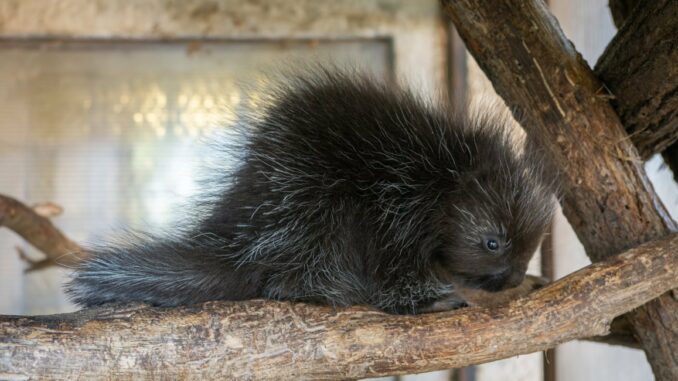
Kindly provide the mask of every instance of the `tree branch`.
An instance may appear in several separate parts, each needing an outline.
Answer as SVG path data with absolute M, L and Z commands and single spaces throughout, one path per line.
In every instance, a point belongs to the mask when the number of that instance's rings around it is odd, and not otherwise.
M 673 173 L 674 180 L 678 182 L 678 144 L 675 140 L 678 129 L 675 113 L 678 108 L 676 88 L 678 84 L 675 61 L 678 53 L 672 35 L 658 32 L 665 28 L 673 30 L 675 35 L 678 25 L 678 5 L 674 2 L 659 1 L 645 2 L 641 0 L 610 0 L 609 5 L 616 26 L 620 29 L 619 37 L 613 40 L 603 56 L 606 62 L 604 66 L 598 63 L 596 70 L 600 78 L 608 79 L 618 101 L 613 103 L 623 119 L 625 115 L 631 115 L 631 121 L 623 120 L 628 130 L 642 131 L 642 136 L 630 136 L 645 158 L 662 150 L 664 160 Z M 640 78 L 660 78 L 661 83 L 631 79 L 615 78 L 613 73 L 625 74 L 623 67 L 629 58 L 622 47 L 624 43 L 628 43 L 633 51 L 639 54 L 633 67 Z M 645 94 L 646 101 L 635 108 L 649 114 L 659 107 L 658 113 L 665 125 L 645 126 L 641 124 L 633 125 L 633 121 L 657 120 L 657 116 L 633 116 L 628 107 L 625 111 L 622 107 L 638 101 L 638 94 Z M 660 141 L 654 148 L 650 143 L 658 138 L 653 136 L 654 130 L 658 131 L 658 135 L 666 135 L 673 143 Z M 651 68 L 658 68 L 660 74 L 669 72 L 668 76 L 655 76 L 649 72 Z M 650 33 L 635 36 L 632 31 L 641 29 Z M 643 5 L 637 9 L 635 18 L 630 17 L 638 3 Z M 648 46 L 656 56 L 647 56 Z M 657 13 L 668 6 L 668 14 Z M 632 93 L 632 99 L 625 100 L 626 93 Z M 649 135 L 646 144 L 642 141 L 643 135 Z M 621 28 L 627 20 L 633 25 Z M 644 21 L 640 26 L 638 20 Z M 670 88 L 673 93 L 665 91 Z M 637 64 L 644 61 L 644 65 Z M 623 58 L 618 60 L 617 55 Z M 631 122 L 631 126 L 626 125 Z
M 678 143 L 674 143 L 672 146 L 668 147 L 666 151 L 662 154 L 667 165 L 672 171 L 674 180 L 678 183 Z
M 616 20 L 625 17 L 625 21 L 596 64 L 595 73 L 604 82 L 606 87 L 614 96 L 611 102 L 642 158 L 646 159 L 663 151 L 678 140 L 678 64 L 678 52 L 676 38 L 678 34 L 678 3 L 674 0 L 656 0 L 647 2 L 637 7 L 630 14 L 630 9 L 635 1 L 625 1 L 610 2 L 611 10 L 617 10 Z
M 34 261 L 25 256 L 21 249 L 18 254 L 31 265 L 26 271 L 34 271 L 55 264 L 66 266 L 72 266 L 84 256 L 84 252 L 80 246 L 66 237 L 61 231 L 52 224 L 50 220 L 17 200 L 0 194 L 0 227 L 4 226 L 14 231 L 47 256 L 44 260 Z M 42 210 L 46 213 L 54 213 L 54 207 L 49 205 L 41 205 Z
M 638 4 L 644 0 L 609 0 L 609 6 L 610 10 L 615 26 L 619 29 L 631 14 L 634 9 Z
M 602 85 L 561 31 L 541 0 L 507 0 L 490 2 L 479 0 L 443 0 L 445 8 L 469 50 L 508 105 L 523 117 L 523 126 L 529 134 L 543 141 L 543 145 L 561 170 L 565 189 L 562 203 L 565 214 L 592 260 L 600 260 L 629 247 L 664 236 L 677 229 L 646 177 L 637 151 L 628 138 L 618 117 L 607 101 Z M 651 364 L 658 380 L 677 380 L 678 373 L 678 302 L 667 294 L 634 312 L 629 318 Z
M 461 289 L 459 292 L 470 306 L 493 307 L 508 303 L 526 295 L 533 291 L 544 287 L 550 283 L 546 278 L 527 275 L 522 284 L 517 287 L 499 292 L 489 292 L 478 289 Z M 639 349 L 642 349 L 633 335 L 632 327 L 628 321 L 623 315 L 614 319 L 610 326 L 610 333 L 604 336 L 597 336 L 582 338 L 584 340 Z
M 664 1 L 644 3 L 640 0 L 610 0 L 609 5 L 616 26 L 621 30 L 625 21 L 629 19 L 638 3 L 643 5 L 637 12 L 643 12 L 644 16 L 638 18 L 644 20 L 645 25 L 641 27 L 628 27 L 623 30 L 626 34 L 624 38 L 614 39 L 610 45 L 617 43 L 622 44 L 624 40 L 633 38 L 629 31 L 633 29 L 641 29 L 656 28 L 662 24 L 662 20 L 658 19 L 666 15 L 658 15 L 655 9 L 666 6 Z M 670 40 L 668 41 L 674 45 L 672 50 L 660 49 L 660 52 L 666 55 L 648 59 L 650 64 L 641 66 L 641 69 L 647 70 L 651 67 L 656 67 L 658 62 L 663 62 L 665 66 L 659 70 L 664 71 L 673 71 L 673 76 L 665 77 L 664 80 L 673 84 L 673 95 L 666 96 L 663 108 L 673 107 L 674 115 L 677 109 L 676 98 L 678 93 L 675 89 L 678 81 L 675 72 L 676 51 L 675 43 Z M 675 116 L 667 122 L 672 123 L 674 131 L 674 141 L 662 153 L 664 160 L 673 173 L 674 180 L 678 182 L 678 142 L 675 141 L 676 120 Z M 652 112 L 651 106 L 657 107 L 657 95 L 666 92 L 657 90 L 651 86 L 657 84 L 638 81 L 633 81 L 641 87 L 631 88 L 634 93 L 648 94 L 647 98 L 649 107 L 644 107 L 648 112 Z M 595 70 L 601 78 L 612 77 L 611 73 L 621 71 L 613 67 L 624 65 L 610 53 L 605 55 L 607 63 L 606 68 L 600 67 Z M 672 18 L 667 21 L 675 32 L 678 21 L 677 6 L 674 2 L 669 4 Z M 661 43 L 666 47 L 666 41 L 658 41 L 654 39 L 650 39 L 646 36 L 638 36 L 646 41 L 647 46 L 652 47 Z M 619 104 L 632 103 L 621 98 L 626 94 L 618 90 L 615 96 L 621 100 L 616 104 L 618 112 L 624 115 L 624 111 L 619 109 Z M 645 156 L 649 156 L 650 152 L 643 147 L 643 142 L 634 142 L 641 152 L 645 151 Z M 651 151 L 659 152 L 660 148 L 665 147 L 667 143 L 659 143 L 657 148 L 648 147 Z M 660 110 L 658 115 L 667 115 L 672 111 Z M 667 127 L 655 126 L 658 131 L 666 131 Z M 648 127 L 638 126 L 634 130 L 643 131 Z M 667 85 L 662 83 L 657 86 L 661 89 L 666 89 Z M 657 37 L 661 35 L 655 32 L 648 35 L 651 37 Z M 610 48 L 609 51 L 620 52 L 620 48 Z M 623 86 L 623 79 L 619 79 L 622 88 L 629 88 L 629 86 Z M 644 73 L 639 72 L 641 78 L 649 76 Z M 643 121 L 642 117 L 632 119 Z M 633 50 L 638 50 L 637 43 Z M 651 9 L 641 10 L 647 6 Z M 653 141 L 652 136 L 647 141 Z M 646 55 L 643 51 L 640 55 Z
M 605 334 L 613 318 L 678 286 L 678 234 L 669 238 L 644 245 L 617 256 L 589 266 L 529 296 L 495 308 L 471 307 L 451 312 L 412 316 L 387 315 L 365 308 L 335 309 L 331 307 L 258 300 L 245 302 L 209 302 L 201 306 L 164 309 L 141 306 L 106 307 L 62 315 L 0 318 L 0 374 L 9 378 L 64 379 L 136 379 L 143 378 L 182 379 L 346 379 L 447 369 L 543 350 L 569 340 Z

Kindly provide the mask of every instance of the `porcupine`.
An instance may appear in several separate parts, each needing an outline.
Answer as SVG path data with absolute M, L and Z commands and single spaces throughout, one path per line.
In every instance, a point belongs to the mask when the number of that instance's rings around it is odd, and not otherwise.
M 383 83 L 365 75 L 323 68 L 290 78 L 270 92 L 271 102 L 255 117 L 244 118 L 247 123 L 241 161 L 235 171 L 220 181 L 208 212 L 184 232 L 138 238 L 125 245 L 92 249 L 90 257 L 77 268 L 66 290 L 77 304 L 89 306 L 113 302 L 143 302 L 158 306 L 186 305 L 212 300 L 238 300 L 266 298 L 345 306 L 364 303 L 390 313 L 417 313 L 449 309 L 465 305 L 459 286 L 495 291 L 518 285 L 553 216 L 554 180 L 537 148 L 529 138 L 522 153 L 517 151 L 505 118 L 497 117 L 493 109 L 469 114 L 445 105 L 433 105 L 394 83 Z

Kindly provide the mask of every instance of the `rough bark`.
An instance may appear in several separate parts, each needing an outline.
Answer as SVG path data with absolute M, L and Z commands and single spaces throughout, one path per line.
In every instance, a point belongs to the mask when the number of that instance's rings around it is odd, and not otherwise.
M 678 143 L 675 143 L 666 150 L 663 154 L 664 159 L 668 167 L 672 170 L 674 179 L 678 183 Z
M 544 147 L 561 170 L 564 187 L 562 203 L 564 212 L 590 257 L 596 261 L 639 243 L 662 237 L 677 229 L 643 171 L 642 161 L 602 90 L 603 86 L 563 34 L 541 0 L 508 0 L 488 2 L 480 0 L 444 0 L 445 7 L 470 52 L 493 83 L 495 89 L 520 117 L 527 132 L 542 141 Z M 629 318 L 658 380 L 678 380 L 678 301 L 667 294 L 634 312 Z
M 201 379 L 348 379 L 454 368 L 542 350 L 569 340 L 605 334 L 613 318 L 678 286 L 678 234 L 668 238 L 638 247 L 620 255 L 589 266 L 525 297 L 496 308 L 471 307 L 451 312 L 413 316 L 388 315 L 364 308 L 334 309 L 330 307 L 270 301 L 210 302 L 201 306 L 166 309 L 138 306 L 92 309 L 64 315 L 0 318 L 0 376 L 12 379 Z
M 46 255 L 46 259 L 38 261 L 32 261 L 26 257 L 21 257 L 31 264 L 27 271 L 40 269 L 55 264 L 66 266 L 71 266 L 78 262 L 84 253 L 80 246 L 66 237 L 59 229 L 54 226 L 50 220 L 17 200 L 0 194 L 0 227 L 5 227 L 14 231 Z M 53 213 L 48 206 L 43 205 L 44 213 Z
M 678 140 L 678 60 L 678 2 L 674 0 L 654 0 L 635 8 L 631 17 L 627 18 L 596 64 L 595 72 L 613 96 L 611 102 L 642 158 L 646 159 L 656 153 L 660 153 Z M 631 6 L 630 2 L 624 2 L 625 7 Z M 616 18 L 622 18 L 621 14 Z
M 615 26 L 619 29 L 630 15 L 638 3 L 642 2 L 644 0 L 609 0 L 609 6 L 610 10 Z
M 678 142 L 675 142 L 675 136 L 678 132 L 675 115 L 678 105 L 676 105 L 678 78 L 675 66 L 677 50 L 674 36 L 678 23 L 677 2 L 655 1 L 644 3 L 639 0 L 610 0 L 609 5 L 615 24 L 625 35 L 612 41 L 608 50 L 603 56 L 606 60 L 606 67 L 597 65 L 596 71 L 600 77 L 613 82 L 609 87 L 630 88 L 631 92 L 614 91 L 617 102 L 613 102 L 623 119 L 624 111 L 618 107 L 634 102 L 623 98 L 629 93 L 637 98 L 639 94 L 647 94 L 647 101 L 644 107 L 637 108 L 649 113 L 655 111 L 658 105 L 662 105 L 657 114 L 673 126 L 673 133 L 665 126 L 653 126 L 660 134 L 667 132 L 666 136 L 674 141 L 662 153 L 664 160 L 673 173 L 675 179 L 678 183 Z M 623 69 L 616 69 L 617 65 L 623 67 L 625 61 L 616 62 L 617 58 L 613 52 L 623 57 L 626 55 L 623 48 L 612 48 L 613 43 L 622 46 L 626 43 L 630 45 L 630 50 L 640 54 L 635 62 L 648 62 L 640 67 L 639 77 L 644 78 L 653 75 L 644 73 L 662 62 L 665 66 L 658 69 L 662 72 L 673 72 L 672 76 L 661 78 L 662 83 L 646 82 L 630 79 L 637 85 L 633 87 L 624 84 L 625 78 L 613 78 L 613 72 L 623 73 Z M 667 146 L 668 142 L 660 142 L 655 149 L 641 141 L 642 137 L 632 136 L 631 138 L 644 156 L 649 157 L 650 151 L 657 152 Z M 649 136 L 647 142 L 653 142 L 652 129 L 641 125 L 631 126 L 632 129 L 640 131 Z M 644 57 L 643 44 L 661 55 Z M 633 120 L 638 121 L 658 119 L 654 115 L 649 118 L 633 117 L 633 113 L 627 113 Z M 666 27 L 674 29 L 674 35 L 666 35 L 658 31 Z M 631 31 L 640 29 L 650 30 L 649 34 L 634 35 Z M 658 14 L 657 10 L 668 6 L 668 14 Z M 636 11 L 638 16 L 630 18 L 638 4 L 643 4 Z M 627 19 L 633 24 L 622 28 Z M 673 87 L 673 93 L 667 93 L 665 89 Z M 638 25 L 637 19 L 643 20 L 645 25 Z M 672 119 L 666 118 L 672 111 L 674 115 Z M 655 48 L 661 44 L 662 49 Z M 655 28 L 660 24 L 662 28 Z M 663 40 L 656 37 L 665 37 Z M 623 120 L 626 126 L 627 121 Z
M 489 292 L 477 289 L 463 289 L 459 290 L 460 293 L 470 306 L 492 307 L 497 306 L 511 302 L 549 284 L 548 279 L 531 275 L 527 275 L 523 283 L 517 287 L 499 292 Z M 639 349 L 640 345 L 633 335 L 632 327 L 625 316 L 620 316 L 613 321 L 610 325 L 610 333 L 604 336 L 597 336 L 582 338 L 585 340 L 598 342 L 613 345 L 622 346 Z

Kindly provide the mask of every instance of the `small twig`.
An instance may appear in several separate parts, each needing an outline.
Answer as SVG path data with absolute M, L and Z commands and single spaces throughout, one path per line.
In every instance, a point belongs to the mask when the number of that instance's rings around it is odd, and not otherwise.
M 51 258 L 47 258 L 39 260 L 35 260 L 29 257 L 26 253 L 22 248 L 17 246 L 15 248 L 20 259 L 30 266 L 24 270 L 25 273 L 29 273 L 34 271 L 43 269 L 47 267 L 58 265 L 55 260 Z
M 54 203 L 50 202 L 42 202 L 38 203 L 34 203 L 31 207 L 35 213 L 43 217 L 47 218 L 51 218 L 59 216 L 63 213 L 63 207 Z
M 65 236 L 46 216 L 55 216 L 61 213 L 62 208 L 52 203 L 38 204 L 32 208 L 11 197 L 0 195 L 0 227 L 5 227 L 17 233 L 46 256 L 44 260 L 36 261 L 29 258 L 23 250 L 18 250 L 20 257 L 30 265 L 26 272 L 38 270 L 54 265 L 69 267 L 74 265 L 86 255 L 85 251 L 77 244 Z

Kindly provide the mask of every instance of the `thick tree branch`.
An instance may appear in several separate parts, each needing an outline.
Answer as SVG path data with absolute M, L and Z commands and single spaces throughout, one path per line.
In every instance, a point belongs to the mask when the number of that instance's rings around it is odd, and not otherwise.
M 477 289 L 463 289 L 459 290 L 468 304 L 472 306 L 493 307 L 508 303 L 526 295 L 533 291 L 543 287 L 550 282 L 545 278 L 527 275 L 523 283 L 518 287 L 498 292 L 489 292 Z M 604 336 L 597 336 L 582 338 L 585 340 L 634 348 L 640 348 L 640 345 L 633 335 L 632 327 L 625 316 L 620 316 L 613 321 L 610 326 L 610 333 Z
M 639 49 L 638 40 L 647 44 L 650 48 L 662 44 L 664 49 L 653 49 L 662 54 L 657 57 L 646 57 L 649 64 L 640 66 L 639 78 L 647 78 L 649 74 L 643 73 L 652 67 L 656 67 L 658 62 L 664 63 L 665 67 L 658 69 L 663 72 L 672 71 L 674 75 L 661 79 L 674 87 L 673 93 L 666 95 L 665 90 L 669 86 L 665 83 L 658 84 L 658 90 L 653 87 L 657 83 L 632 80 L 638 87 L 632 88 L 632 93 L 641 94 L 647 94 L 647 102 L 644 111 L 651 112 L 653 106 L 662 105 L 663 110 L 659 110 L 658 114 L 666 116 L 673 112 L 673 119 L 665 119 L 673 128 L 672 136 L 670 130 L 668 136 L 674 140 L 662 153 L 664 160 L 673 173 L 674 180 L 678 182 L 678 142 L 674 141 L 678 130 L 675 113 L 678 108 L 676 104 L 678 77 L 675 64 L 677 51 L 675 37 L 678 21 L 677 6 L 676 2 L 669 2 L 669 13 L 665 15 L 657 14 L 656 10 L 667 6 L 666 1 L 646 2 L 639 0 L 610 0 L 609 5 L 616 26 L 624 33 L 624 37 L 615 38 L 604 55 L 606 62 L 605 68 L 598 64 L 596 70 L 600 78 L 611 78 L 614 72 L 623 73 L 623 69 L 615 69 L 625 64 L 622 60 L 617 61 L 614 52 L 623 57 L 625 52 L 618 47 L 611 47 L 615 44 L 630 43 L 634 36 L 630 31 L 637 29 L 661 29 L 665 28 L 661 21 L 666 22 L 666 16 L 673 16 L 668 21 L 668 27 L 674 30 L 674 35 L 664 35 L 672 40 L 667 41 L 655 40 L 663 33 L 652 32 L 648 35 L 639 35 L 631 50 L 635 51 Z M 641 152 L 645 152 L 645 156 L 649 156 L 650 151 L 657 152 L 668 144 L 661 141 L 656 148 L 645 147 L 641 141 L 634 142 Z M 626 113 L 618 107 L 633 102 L 622 99 L 627 93 L 618 90 L 614 92 L 618 102 L 613 103 L 621 115 Z M 624 86 L 624 78 L 619 78 L 610 87 L 620 86 L 629 89 L 628 85 Z M 638 126 L 632 129 L 642 131 L 646 134 L 652 134 L 652 129 L 648 131 L 646 126 Z M 641 4 L 637 11 L 641 16 L 630 18 L 637 4 Z M 654 126 L 660 132 L 668 130 L 666 126 Z M 666 100 L 657 102 L 658 95 L 663 93 Z M 635 120 L 640 121 L 654 118 L 631 117 Z M 632 26 L 621 28 L 628 19 Z M 637 26 L 637 19 L 643 20 L 645 25 Z M 667 108 L 673 106 L 673 111 Z M 653 141 L 651 136 L 647 141 Z M 666 48 L 671 44 L 671 49 Z
M 678 140 L 678 64 L 678 39 L 678 3 L 674 0 L 657 0 L 644 3 L 634 9 L 631 15 L 629 9 L 635 1 L 619 1 L 610 3 L 611 9 L 618 12 L 616 19 L 629 15 L 596 64 L 595 73 L 604 83 L 606 87 L 614 96 L 611 102 L 642 158 L 646 159 L 656 153 L 661 152 Z
M 523 298 L 495 308 L 471 307 L 451 312 L 413 316 L 388 315 L 364 308 L 334 309 L 330 307 L 269 301 L 213 302 L 194 307 L 163 309 L 140 306 L 92 309 L 64 315 L 0 318 L 0 374 L 9 378 L 62 379 L 247 379 L 345 379 L 446 369 L 485 362 L 546 349 L 569 340 L 605 334 L 613 318 L 678 286 L 678 234 L 668 238 L 638 247 L 620 255 L 589 266 Z
M 17 200 L 0 194 L 0 227 L 6 227 L 18 234 L 46 255 L 46 259 L 39 261 L 33 261 L 24 256 L 21 257 L 31 265 L 27 271 L 37 270 L 55 264 L 66 266 L 71 266 L 81 259 L 84 253 L 80 246 L 66 237 L 61 231 L 52 224 L 50 220 Z M 46 206 L 42 206 L 46 213 L 54 212 Z M 23 251 L 18 251 L 21 256 Z
M 661 150 L 664 160 L 673 173 L 675 179 L 678 183 L 678 142 L 675 141 L 678 134 L 678 123 L 675 115 L 678 109 L 678 78 L 676 64 L 678 50 L 674 36 L 678 31 L 678 4 L 674 2 L 660 1 L 644 2 L 640 0 L 610 0 L 609 5 L 615 24 L 620 30 L 617 37 L 612 41 L 596 68 L 598 76 L 609 82 L 617 101 L 613 103 L 629 132 L 640 131 L 641 134 L 630 136 L 640 151 L 646 157 Z M 637 73 L 638 78 L 622 78 L 631 51 L 637 55 L 633 71 Z M 629 106 L 639 99 L 639 94 L 643 95 L 647 101 L 639 103 L 638 111 L 643 111 L 646 115 L 634 116 Z M 662 125 L 646 125 L 632 123 L 655 120 L 659 117 L 666 123 Z M 660 141 L 652 148 L 652 142 L 658 138 L 654 136 L 653 131 L 673 142 L 669 145 L 669 141 Z M 650 31 L 646 34 L 633 34 L 636 30 Z M 643 79 L 660 78 L 660 83 Z M 673 34 L 660 32 L 664 29 L 673 30 Z M 660 72 L 656 75 L 650 72 L 654 67 Z M 657 115 L 645 116 L 653 111 L 657 111 Z M 630 121 L 624 120 L 624 115 L 630 115 Z M 623 27 L 624 21 L 629 21 L 629 26 Z M 625 51 L 624 44 L 629 44 L 629 50 Z M 626 99 L 626 94 L 631 94 L 631 99 Z M 622 76 L 614 79 L 615 73 Z M 663 9 L 668 13 L 658 13 Z M 653 55 L 649 55 L 649 50 L 653 50 Z M 639 3 L 641 6 L 633 13 Z M 661 73 L 669 73 L 662 77 Z M 667 89 L 674 89 L 668 93 Z
M 609 0 L 609 6 L 610 10 L 615 26 L 619 29 L 630 15 L 638 3 L 644 0 Z
M 563 203 L 564 212 L 592 260 L 599 260 L 636 244 L 665 236 L 677 228 L 654 191 L 644 172 L 637 150 L 629 140 L 618 117 L 609 104 L 602 85 L 561 31 L 541 0 L 507 0 L 490 2 L 479 0 L 444 0 L 445 7 L 466 45 L 506 103 L 523 116 L 523 125 L 530 135 L 542 140 L 545 147 L 561 170 L 565 188 Z M 630 319 L 652 366 L 658 380 L 677 380 L 678 375 L 678 302 L 668 294 L 633 312 Z
M 667 149 L 663 154 L 664 159 L 668 167 L 672 170 L 674 179 L 678 183 L 678 143 L 675 143 Z

